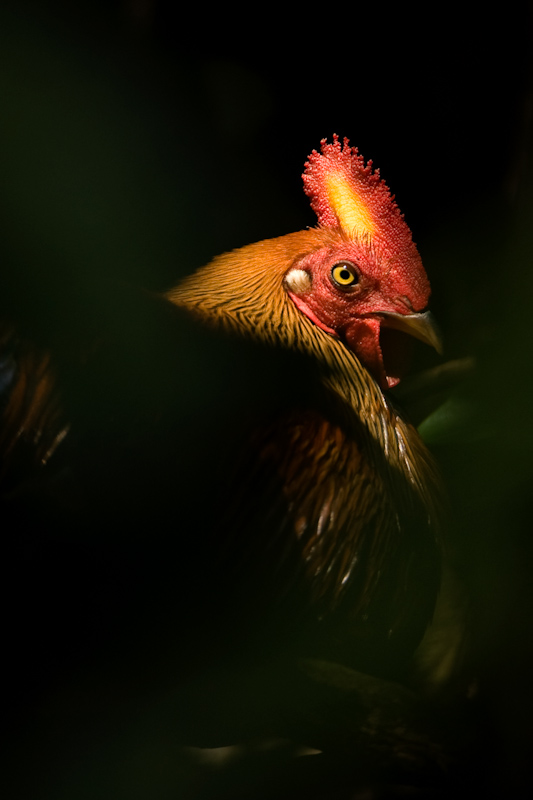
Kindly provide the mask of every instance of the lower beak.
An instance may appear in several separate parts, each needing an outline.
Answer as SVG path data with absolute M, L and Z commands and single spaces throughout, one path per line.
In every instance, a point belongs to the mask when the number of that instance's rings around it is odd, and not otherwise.
M 383 319 L 382 324 L 386 327 L 396 329 L 410 335 L 435 348 L 440 355 L 443 351 L 441 336 L 437 325 L 431 313 L 427 312 L 410 314 L 405 315 L 392 312 L 381 312 L 379 316 Z

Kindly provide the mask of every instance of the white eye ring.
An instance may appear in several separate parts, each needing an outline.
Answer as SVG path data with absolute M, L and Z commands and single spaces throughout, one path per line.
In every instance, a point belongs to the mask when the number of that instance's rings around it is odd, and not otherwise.
M 285 280 L 290 290 L 295 293 L 301 293 L 307 291 L 311 288 L 312 281 L 309 273 L 304 270 L 295 268 L 289 271 L 286 276 Z

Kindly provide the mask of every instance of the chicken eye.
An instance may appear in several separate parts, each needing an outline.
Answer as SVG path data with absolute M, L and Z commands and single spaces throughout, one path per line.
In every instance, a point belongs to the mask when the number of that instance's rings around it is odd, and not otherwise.
M 351 287 L 357 284 L 359 280 L 358 274 L 354 266 L 348 262 L 339 262 L 332 267 L 331 272 L 331 276 L 334 283 L 341 288 Z

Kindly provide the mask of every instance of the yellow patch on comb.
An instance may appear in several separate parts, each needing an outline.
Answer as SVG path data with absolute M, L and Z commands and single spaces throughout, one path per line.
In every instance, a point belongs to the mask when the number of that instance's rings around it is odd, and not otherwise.
M 351 238 L 355 235 L 373 234 L 376 227 L 369 207 L 355 191 L 346 178 L 340 171 L 326 177 L 328 201 L 336 216 L 344 232 Z

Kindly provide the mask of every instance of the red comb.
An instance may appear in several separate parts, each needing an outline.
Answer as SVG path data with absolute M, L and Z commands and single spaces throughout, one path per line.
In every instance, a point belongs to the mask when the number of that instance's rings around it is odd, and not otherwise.
M 365 164 L 356 147 L 350 147 L 346 137 L 342 146 L 336 134 L 331 145 L 324 139 L 321 143 L 321 154 L 314 150 L 308 158 L 303 176 L 304 188 L 311 201 L 311 206 L 317 215 L 320 226 L 340 228 L 351 238 L 365 233 L 373 238 L 378 238 L 388 248 L 392 248 L 396 252 L 412 245 L 411 233 L 390 191 L 377 170 L 372 171 L 372 160 Z

